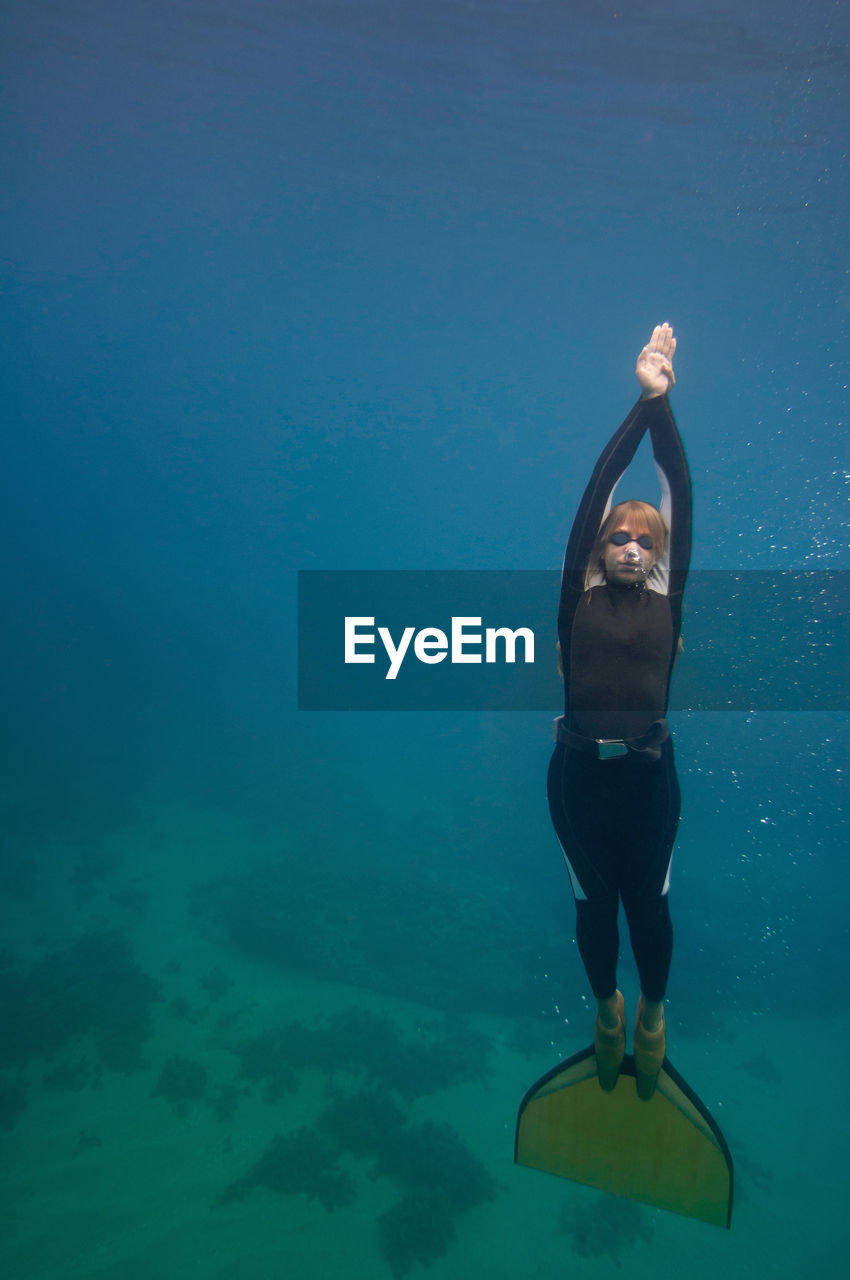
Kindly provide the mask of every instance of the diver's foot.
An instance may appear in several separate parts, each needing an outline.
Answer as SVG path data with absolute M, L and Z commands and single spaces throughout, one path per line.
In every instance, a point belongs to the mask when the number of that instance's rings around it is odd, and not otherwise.
M 634 1042 L 634 1058 L 638 1096 L 643 1100 L 650 1100 L 655 1091 L 657 1079 L 664 1059 L 666 1048 L 666 1030 L 662 1007 L 653 1007 L 647 1019 L 652 1029 L 648 1028 L 644 1020 L 647 1011 L 643 996 L 641 996 L 638 1005 Z
M 612 1091 L 615 1087 L 625 1051 L 625 1010 L 623 995 L 617 990 L 612 1007 L 597 1014 L 594 1041 L 598 1077 L 600 1086 L 606 1092 Z M 613 1014 L 616 1019 L 615 1026 L 606 1026 L 603 1018 L 605 1014 Z

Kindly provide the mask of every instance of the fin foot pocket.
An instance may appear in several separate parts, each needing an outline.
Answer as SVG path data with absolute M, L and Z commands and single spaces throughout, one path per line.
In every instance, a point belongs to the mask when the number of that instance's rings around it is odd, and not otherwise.
M 594 1051 L 596 1059 L 599 1084 L 603 1091 L 610 1092 L 615 1088 L 625 1053 L 626 1027 L 624 999 L 620 990 L 616 991 L 618 1024 L 617 1028 L 607 1028 L 602 1025 L 597 1014 L 594 1038 Z
M 651 1099 L 655 1091 L 657 1079 L 664 1060 L 666 1049 L 666 1026 L 662 1015 L 661 1026 L 653 1031 L 648 1031 L 642 1023 L 643 1001 L 641 996 L 638 1006 L 634 1040 L 634 1058 L 638 1096 L 646 1102 Z

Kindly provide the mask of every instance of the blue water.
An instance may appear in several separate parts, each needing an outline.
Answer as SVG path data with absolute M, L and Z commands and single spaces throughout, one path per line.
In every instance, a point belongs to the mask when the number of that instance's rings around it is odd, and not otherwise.
M 587 984 L 574 945 L 571 895 L 545 807 L 548 714 L 307 714 L 296 710 L 296 570 L 557 568 L 577 500 L 600 447 L 634 400 L 633 360 L 655 323 L 669 318 L 679 337 L 674 405 L 694 473 L 697 568 L 848 570 L 848 87 L 850 12 L 844 0 L 734 6 L 503 0 L 138 3 L 29 1 L 3 11 L 3 582 L 0 1127 L 6 1275 L 17 1280 L 312 1276 L 550 1277 L 676 1274 L 783 1277 L 837 1269 L 847 1250 L 843 1067 L 850 1041 L 845 715 L 678 713 L 672 718 L 684 798 L 671 897 L 677 941 L 668 1003 L 669 1055 L 720 1120 L 736 1159 L 739 1191 L 731 1234 L 513 1167 L 515 1106 L 532 1079 L 591 1039 Z M 622 984 L 633 1007 L 637 979 L 625 955 Z

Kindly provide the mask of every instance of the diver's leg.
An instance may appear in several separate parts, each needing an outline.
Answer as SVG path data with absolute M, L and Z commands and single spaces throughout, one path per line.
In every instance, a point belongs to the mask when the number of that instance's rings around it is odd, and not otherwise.
M 617 965 L 619 949 L 618 914 L 619 901 L 617 894 L 608 892 L 588 899 L 576 898 L 576 940 L 581 958 L 595 998 L 600 1002 L 614 1000 L 617 984 Z
M 576 904 L 576 941 L 596 1000 L 612 999 L 616 988 L 616 974 L 619 945 L 617 918 L 619 903 L 616 859 L 612 851 L 612 843 L 601 829 L 600 815 L 610 808 L 610 796 L 599 792 L 606 779 L 599 777 L 605 764 L 558 743 L 550 761 L 547 786 L 551 819 L 562 849 Z
M 645 892 L 637 897 L 632 897 L 627 888 L 623 889 L 623 903 L 629 927 L 631 944 L 641 984 L 641 992 L 649 1006 L 648 1015 L 653 1022 L 657 1021 L 656 1010 L 664 999 L 672 959 L 673 933 L 667 894 L 652 896 Z
M 651 1099 L 666 1050 L 666 1032 L 663 1003 L 671 963 L 673 938 L 668 896 L 672 852 L 680 810 L 680 796 L 671 746 L 668 742 L 659 762 L 644 765 L 646 771 L 642 785 L 642 802 L 637 837 L 622 868 L 620 886 L 641 987 L 635 1032 L 634 1050 L 638 1092 L 641 1098 Z
M 562 848 L 576 903 L 576 941 L 597 1005 L 594 1042 L 600 1086 L 607 1091 L 614 1088 L 625 1051 L 625 1013 L 622 994 L 617 990 L 616 972 L 619 951 L 618 916 L 619 896 L 615 882 L 616 869 L 609 842 L 600 841 L 598 824 L 593 822 L 599 781 L 599 762 L 583 756 L 560 744 L 555 748 L 549 770 L 548 788 L 551 817 Z
M 641 983 L 634 1037 L 634 1055 L 638 1095 L 646 1101 L 652 1097 L 666 1051 L 666 1027 L 664 1017 L 663 1002 L 672 951 L 672 930 L 666 896 L 653 902 L 644 899 L 630 902 L 626 910 L 629 921 L 632 943 Z

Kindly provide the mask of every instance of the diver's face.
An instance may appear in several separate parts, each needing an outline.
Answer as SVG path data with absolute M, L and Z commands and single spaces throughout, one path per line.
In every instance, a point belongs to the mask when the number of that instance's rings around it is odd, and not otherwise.
M 626 528 L 625 526 L 612 531 L 603 551 L 605 574 L 607 581 L 619 585 L 633 584 L 645 581 L 657 561 L 657 554 L 651 537 L 646 528 Z

